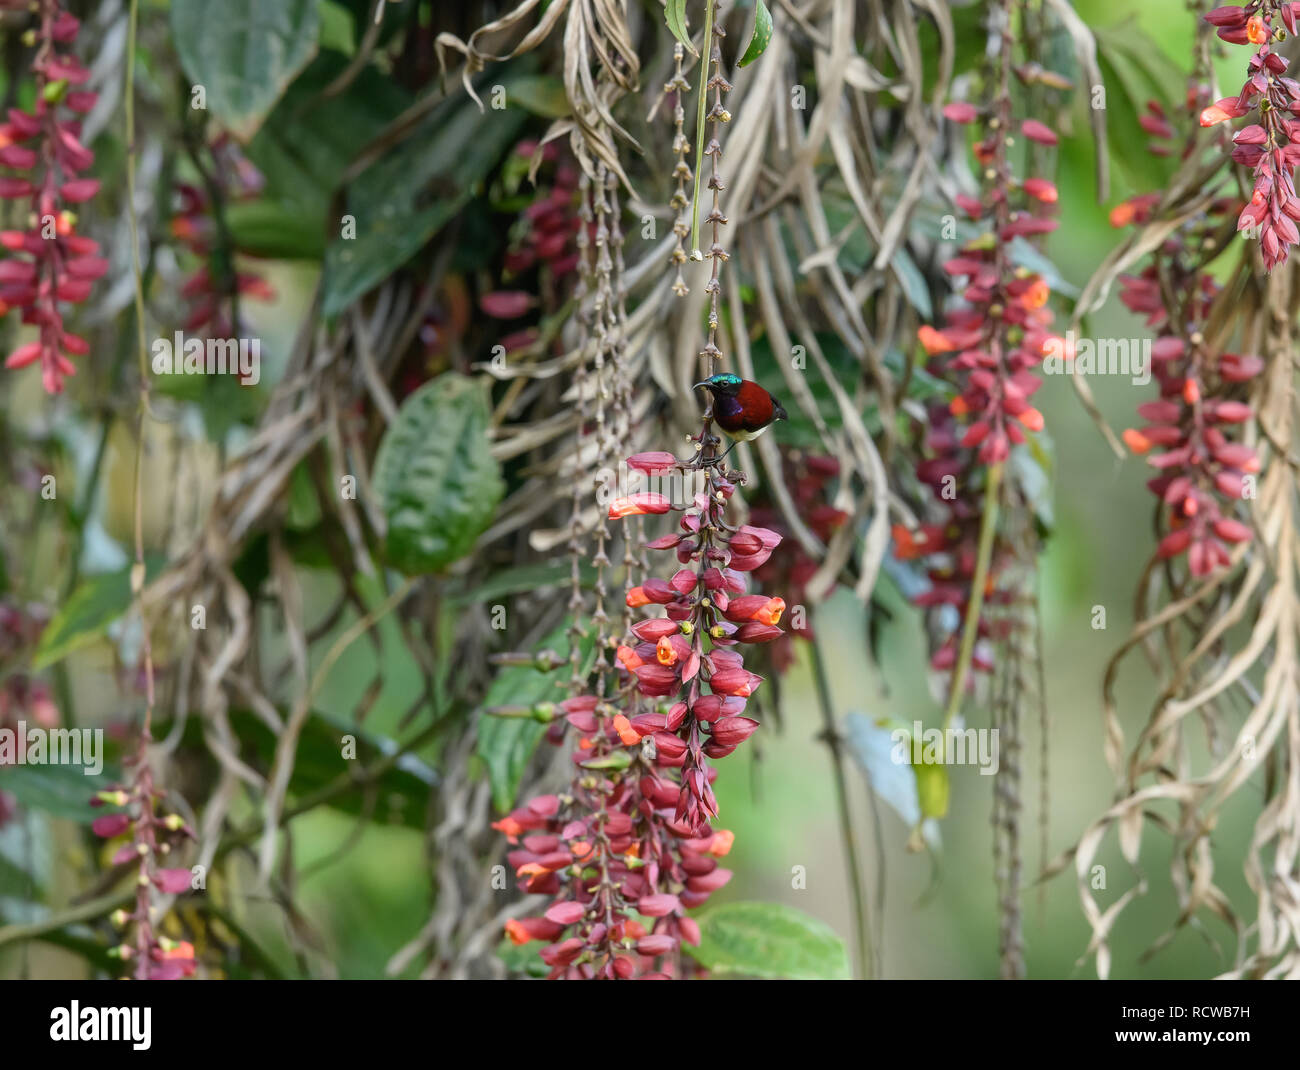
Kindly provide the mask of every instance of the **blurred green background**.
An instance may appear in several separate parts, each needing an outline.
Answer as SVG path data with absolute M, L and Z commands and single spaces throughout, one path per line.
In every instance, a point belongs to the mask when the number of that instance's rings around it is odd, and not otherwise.
M 1050 376 L 1040 398 L 1055 447 L 1057 528 L 1042 560 L 1043 623 L 1051 729 L 1049 844 L 1055 857 L 1112 801 L 1113 781 L 1102 756 L 1101 681 L 1105 663 L 1131 628 L 1134 587 L 1152 547 L 1147 468 L 1139 458 L 1117 461 L 1063 378 Z M 851 944 L 852 920 L 828 752 L 816 738 L 821 728 L 807 652 L 801 645 L 801 660 L 784 683 L 785 731 L 763 733 L 724 764 L 718 783 L 722 825 L 737 833 L 727 864 L 736 876 L 711 902 L 760 899 L 784 902 L 825 920 Z M 956 770 L 936 870 L 926 856 L 906 853 L 907 828 L 884 806 L 883 976 L 904 978 L 997 976 L 996 918 L 991 856 L 991 779 L 968 767 Z M 350 860 L 304 885 L 304 907 L 331 930 L 343 974 L 371 977 L 425 919 L 430 885 L 408 865 L 420 842 L 413 832 L 372 832 Z M 885 580 L 883 588 L 899 623 L 885 630 L 879 668 L 870 662 L 863 609 L 845 593 L 818 613 L 836 710 L 936 724 L 940 714 L 928 693 L 920 620 Z M 1152 187 L 1169 166 L 1146 158 L 1144 137 L 1131 125 L 1108 85 L 1112 123 L 1111 198 L 1098 203 L 1086 115 L 1079 106 L 1060 161 L 1062 224 L 1048 250 L 1065 279 L 1080 287 L 1119 237 L 1107 215 L 1117 201 Z M 1138 958 L 1178 914 L 1166 875 L 1167 843 L 1148 838 L 1142 860 L 1151 890 L 1127 909 L 1113 933 L 1114 977 L 1206 977 L 1231 964 L 1190 928 L 1146 964 Z M 1042 887 L 1026 889 L 1023 909 L 1030 977 L 1095 977 L 1091 962 L 1076 966 L 1089 938 L 1071 869 Z M 1116 29 L 1115 38 L 1147 46 L 1124 30 L 1134 22 L 1164 55 L 1151 65 L 1168 69 L 1167 100 L 1182 101 L 1195 21 L 1182 0 L 1076 0 L 1075 7 L 1091 28 Z M 1249 837 L 1260 792 L 1251 785 L 1224 818 L 1214 836 L 1218 877 L 1239 910 L 1250 917 L 1251 899 L 1240 875 L 1241 852 Z M 1115 375 L 1090 381 L 1102 411 L 1117 430 L 1135 423 L 1134 409 L 1152 390 Z M 1024 843 L 1027 882 L 1038 871 L 1038 727 L 1031 726 L 1026 744 Z M 1120 677 L 1121 715 L 1130 734 L 1148 715 L 1154 688 L 1136 659 Z M 350 829 L 345 819 L 323 816 L 303 820 L 295 840 L 303 862 L 329 852 Z M 864 780 L 850 764 L 852 799 L 869 890 L 880 877 Z M 1097 860 L 1107 866 L 1108 889 L 1097 894 L 1103 910 L 1138 879 L 1110 841 Z M 1094 336 L 1144 337 L 1143 325 L 1113 298 L 1091 326 Z M 1224 92 L 1234 92 L 1235 61 L 1235 56 L 1218 64 Z M 1231 932 L 1212 920 L 1207 929 L 1231 956 Z M 1095 605 L 1107 608 L 1106 630 L 1090 626 Z M 806 871 L 806 888 L 793 888 L 792 867 Z
M 1146 467 L 1140 459 L 1116 460 L 1063 377 L 1050 378 L 1039 398 L 1056 451 L 1056 529 L 1042 560 L 1042 614 L 1050 719 L 1050 856 L 1068 847 L 1112 799 L 1113 782 L 1102 755 L 1101 682 L 1104 665 L 1131 628 L 1134 587 L 1152 546 Z M 787 723 L 780 734 L 769 730 L 724 763 L 717 785 L 723 826 L 736 832 L 735 847 L 725 863 L 736 875 L 714 901 L 779 900 L 824 920 L 852 944 L 851 912 L 830 769 L 805 648 L 783 687 Z M 903 978 L 997 976 L 996 918 L 991 856 L 991 779 L 970 766 L 954 770 L 951 805 L 936 862 L 905 850 L 908 831 L 890 809 L 882 808 L 884 874 L 871 841 L 872 819 L 862 775 L 850 765 L 851 794 L 869 890 L 883 880 L 883 976 Z M 433 894 L 419 831 L 375 823 L 345 859 L 305 878 L 296 901 L 327 944 L 321 950 L 343 977 L 380 977 L 389 958 L 426 923 Z M 928 691 L 920 618 L 885 580 L 881 588 L 898 621 L 885 629 L 879 667 L 869 657 L 863 608 L 846 593 L 818 614 L 836 712 L 936 724 L 940 716 Z M 1141 137 L 1108 84 L 1108 114 L 1117 127 L 1112 139 L 1112 193 L 1106 204 L 1096 202 L 1093 153 L 1082 103 L 1075 112 L 1073 136 L 1064 142 L 1058 179 L 1063 225 L 1048 248 L 1063 277 L 1080 287 L 1117 239 L 1106 218 L 1119 199 L 1151 188 L 1167 168 L 1147 160 Z M 1231 964 L 1190 928 L 1149 963 L 1138 958 L 1178 914 L 1166 873 L 1167 843 L 1148 838 L 1142 860 L 1151 891 L 1125 911 L 1112 936 L 1115 977 L 1206 977 Z M 1092 962 L 1076 965 L 1089 939 L 1071 869 L 1042 888 L 1027 888 L 1023 910 L 1030 977 L 1093 977 Z M 1153 60 L 1168 100 L 1181 101 L 1195 21 L 1183 0 L 1076 0 L 1075 7 L 1092 28 L 1114 30 L 1133 20 L 1165 58 Z M 1215 830 L 1216 875 L 1241 914 L 1251 917 L 1251 899 L 1240 875 L 1240 861 L 1257 809 L 1259 789 L 1249 784 Z M 332 855 L 354 830 L 354 818 L 318 811 L 294 822 L 293 847 L 301 867 Z M 1116 375 L 1091 380 L 1097 401 L 1112 427 L 1126 428 L 1151 390 Z M 1027 881 L 1038 870 L 1039 769 L 1037 725 L 1026 739 L 1024 841 Z M 357 644 L 331 672 L 324 693 L 324 712 L 349 710 L 365 677 L 355 659 L 370 659 L 368 644 Z M 381 732 L 392 729 L 417 678 L 411 665 L 394 663 L 367 726 Z M 1149 713 L 1153 689 L 1141 661 L 1133 659 L 1120 679 L 1121 715 L 1130 735 Z M 253 928 L 278 960 L 292 971 L 277 907 L 249 903 Z M 1137 881 L 1111 840 L 1097 859 L 1107 867 L 1107 890 L 1096 893 L 1104 910 Z M 1092 324 L 1093 336 L 1143 337 L 1142 325 L 1113 299 Z M 80 961 L 41 944 L 23 950 L 37 976 L 80 971 Z M 1224 90 L 1237 90 L 1236 57 L 1219 65 Z M 1211 920 L 1206 929 L 1232 954 L 1230 930 Z M 0 956 L 0 975 L 16 971 L 18 951 Z M 1095 606 L 1107 608 L 1107 628 L 1094 631 L 1091 620 Z M 382 626 L 389 651 L 401 648 L 391 620 Z M 79 676 L 78 692 L 94 692 L 97 679 L 89 671 Z M 314 591 L 308 617 L 327 603 L 327 591 Z M 1147 44 L 1118 28 L 1114 36 L 1144 50 Z M 283 294 L 300 290 L 289 277 L 275 279 Z M 793 887 L 792 868 L 803 867 L 806 887 Z M 280 309 L 273 319 L 282 325 L 296 321 Z M 980 711 L 972 709 L 971 725 L 982 728 Z

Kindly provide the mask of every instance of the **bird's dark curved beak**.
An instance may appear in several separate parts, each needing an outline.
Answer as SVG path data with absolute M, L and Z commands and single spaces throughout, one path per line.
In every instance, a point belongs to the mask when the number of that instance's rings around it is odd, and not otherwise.
M 705 387 L 709 386 L 708 381 L 702 381 L 694 384 L 692 390 L 697 389 L 701 387 Z

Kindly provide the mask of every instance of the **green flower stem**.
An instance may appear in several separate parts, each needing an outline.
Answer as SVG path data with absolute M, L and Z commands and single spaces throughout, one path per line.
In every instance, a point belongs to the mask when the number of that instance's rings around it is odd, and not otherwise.
M 976 566 L 957 660 L 954 666 L 951 689 L 943 724 L 946 733 L 961 706 L 967 675 L 972 657 L 984 600 L 984 590 L 990 568 L 998 517 L 999 491 L 1003 469 L 1003 461 L 988 468 L 985 491 Z
M 702 259 L 699 241 L 699 212 L 707 107 L 707 96 L 710 66 L 713 53 L 712 41 L 715 0 L 706 0 L 706 10 L 700 69 L 699 102 L 698 101 L 694 185 L 692 204 L 692 259 Z

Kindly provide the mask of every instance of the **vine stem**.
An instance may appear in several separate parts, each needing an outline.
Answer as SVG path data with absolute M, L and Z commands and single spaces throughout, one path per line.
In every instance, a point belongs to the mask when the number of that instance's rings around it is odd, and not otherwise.
M 699 81 L 699 98 L 697 114 L 697 128 L 694 182 L 692 201 L 692 260 L 703 260 L 699 242 L 699 211 L 703 154 L 705 142 L 705 131 L 710 60 L 713 54 L 712 36 L 716 0 L 706 0 L 706 9 Z
M 961 705 L 967 676 L 978 632 L 978 626 L 983 607 L 985 587 L 990 568 L 998 518 L 999 492 L 1004 462 L 999 462 L 989 467 L 985 488 L 976 566 L 957 660 L 954 666 L 951 688 L 943 724 L 945 735 Z
M 155 696 L 152 650 L 143 601 L 143 592 L 146 576 L 143 543 L 143 460 L 145 449 L 145 428 L 149 410 L 149 377 L 142 270 L 140 254 L 139 227 L 136 210 L 136 180 L 135 165 L 137 149 L 135 138 L 134 75 L 136 56 L 139 0 L 131 0 L 129 23 L 124 101 L 126 129 L 126 171 L 128 195 L 128 216 L 130 228 L 140 383 L 140 393 L 134 479 L 134 540 L 135 560 L 131 575 L 131 590 L 141 625 L 142 649 L 145 665 L 146 707 L 142 733 L 147 738 L 150 732 Z
M 859 969 L 864 979 L 871 979 L 874 973 L 866 897 L 862 881 L 841 746 L 841 739 L 837 727 L 827 674 L 819 642 L 815 639 L 810 643 L 813 672 L 824 729 L 822 735 L 831 753 L 839 816 L 839 822 L 852 894 L 856 946 Z
M 138 762 L 134 772 L 140 812 L 135 820 L 137 842 L 149 849 L 140 856 L 135 902 L 135 976 L 138 981 L 149 979 L 152 935 L 150 880 L 149 868 L 156 851 L 153 826 L 154 812 L 154 784 L 148 758 L 155 698 L 155 681 L 149 622 L 145 612 L 143 594 L 146 578 L 143 536 L 143 470 L 146 424 L 149 414 L 149 370 L 144 312 L 143 278 L 136 204 L 134 78 L 138 23 L 138 0 L 131 0 L 124 94 L 126 129 L 126 167 L 140 383 L 134 480 L 134 562 L 131 572 L 131 592 L 141 631 L 141 651 L 144 663 L 146 704 L 140 732 Z

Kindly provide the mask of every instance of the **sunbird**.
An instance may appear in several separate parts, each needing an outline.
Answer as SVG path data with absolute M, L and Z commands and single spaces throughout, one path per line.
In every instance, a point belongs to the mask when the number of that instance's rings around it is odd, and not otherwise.
M 695 384 L 693 388 L 706 387 L 712 395 L 714 420 L 733 443 L 717 460 L 725 458 L 738 442 L 756 440 L 775 420 L 788 419 L 788 415 L 780 403 L 761 385 L 730 373 L 722 373 Z

